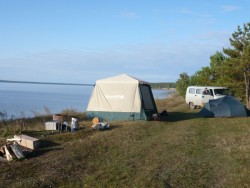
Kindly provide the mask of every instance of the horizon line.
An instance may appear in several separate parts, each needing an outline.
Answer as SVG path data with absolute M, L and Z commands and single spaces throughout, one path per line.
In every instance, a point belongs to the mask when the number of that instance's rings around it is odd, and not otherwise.
M 67 85 L 82 86 L 94 86 L 94 84 L 87 84 L 71 83 L 65 83 L 49 82 L 40 82 L 26 81 L 22 81 L 6 80 L 0 80 L 0 83 L 11 83 L 26 84 L 37 84 L 52 85 Z

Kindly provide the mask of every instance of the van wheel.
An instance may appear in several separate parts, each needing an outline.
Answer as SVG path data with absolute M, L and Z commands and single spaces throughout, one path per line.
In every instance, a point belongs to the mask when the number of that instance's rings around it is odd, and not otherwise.
M 193 102 L 190 102 L 189 105 L 190 109 L 195 109 L 196 107 Z

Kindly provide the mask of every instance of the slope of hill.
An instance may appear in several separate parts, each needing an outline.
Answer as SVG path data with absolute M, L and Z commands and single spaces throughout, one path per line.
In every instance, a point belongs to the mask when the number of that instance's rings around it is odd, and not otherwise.
M 245 187 L 250 186 L 250 157 L 250 126 L 250 118 L 211 118 L 207 119 L 196 117 L 199 109 L 191 111 L 180 97 L 173 96 L 172 98 L 156 101 L 159 110 L 168 109 L 168 116 L 166 121 L 118 121 L 110 122 L 111 129 L 106 131 L 94 131 L 90 128 L 91 122 L 82 117 L 80 123 L 80 130 L 74 133 L 52 133 L 43 131 L 45 119 L 40 119 L 33 123 L 30 119 L 23 128 L 23 134 L 28 134 L 41 139 L 41 149 L 28 153 L 26 161 L 0 162 L 0 181 L 1 187 Z M 6 126 L 10 132 L 19 125 L 12 124 L 2 125 L 0 130 L 1 136 L 7 133 Z M 1 145 L 7 137 L 2 136 Z

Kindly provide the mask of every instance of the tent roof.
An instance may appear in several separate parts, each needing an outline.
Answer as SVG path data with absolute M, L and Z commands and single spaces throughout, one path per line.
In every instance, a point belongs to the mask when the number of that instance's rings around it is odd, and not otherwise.
M 95 83 L 136 83 L 145 84 L 149 84 L 148 82 L 135 78 L 126 74 L 123 74 L 119 75 L 103 79 L 95 81 L 97 82 Z
M 203 108 L 199 113 L 201 116 L 208 117 L 237 117 L 248 116 L 248 111 L 244 105 L 239 101 L 232 96 L 226 96 L 218 99 L 210 100 L 209 101 Z

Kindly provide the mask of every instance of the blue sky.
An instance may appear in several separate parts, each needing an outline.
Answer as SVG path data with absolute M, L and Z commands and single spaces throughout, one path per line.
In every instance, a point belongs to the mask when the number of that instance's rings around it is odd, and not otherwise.
M 205 66 L 209 65 L 211 55 L 229 45 L 229 36 L 240 26 L 250 21 L 250 0 L 212 0 L 208 1 L 194 0 L 185 1 L 181 0 L 172 1 L 162 0 L 73 0 L 0 0 L 0 80 L 7 80 L 53 82 L 80 83 L 94 84 L 96 80 L 125 73 L 149 82 L 174 82 L 179 78 L 179 74 L 185 72 L 191 75 Z

